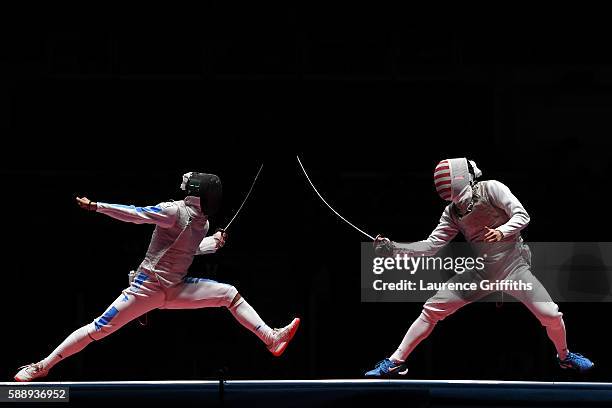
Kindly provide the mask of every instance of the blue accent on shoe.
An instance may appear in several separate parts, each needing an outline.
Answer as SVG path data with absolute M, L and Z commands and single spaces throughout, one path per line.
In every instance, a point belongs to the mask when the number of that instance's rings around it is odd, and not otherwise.
M 577 353 L 568 352 L 567 357 L 563 360 L 561 360 L 557 357 L 558 362 L 561 368 L 568 369 L 572 369 L 582 373 L 586 372 L 593 368 L 594 363 L 587 358 Z
M 374 369 L 369 371 L 365 373 L 365 377 L 372 378 L 381 378 L 400 377 L 406 375 L 408 371 L 408 369 L 405 363 L 394 363 L 388 358 L 379 362 Z

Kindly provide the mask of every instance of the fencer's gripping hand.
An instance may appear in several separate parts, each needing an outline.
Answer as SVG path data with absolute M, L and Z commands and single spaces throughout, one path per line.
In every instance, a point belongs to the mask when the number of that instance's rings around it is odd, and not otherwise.
M 376 237 L 374 241 L 374 251 L 377 256 L 389 257 L 393 255 L 393 246 L 392 242 L 388 239 L 379 234 Z
M 496 242 L 500 241 L 503 237 L 503 233 L 501 231 L 494 229 L 492 229 L 487 226 L 485 226 L 485 230 L 486 232 L 484 237 L 484 241 L 488 243 Z
M 213 240 L 214 238 L 216 244 L 215 249 L 218 249 L 224 246 L 227 239 L 227 234 L 224 230 L 220 229 L 213 234 Z
M 96 211 L 97 209 L 97 203 L 88 199 L 87 197 L 76 197 L 77 204 L 82 208 L 87 210 L 90 211 Z

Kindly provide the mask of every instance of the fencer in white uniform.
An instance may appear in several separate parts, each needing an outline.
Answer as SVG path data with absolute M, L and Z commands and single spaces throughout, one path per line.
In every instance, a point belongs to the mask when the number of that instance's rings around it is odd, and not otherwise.
M 131 321 L 153 309 L 190 309 L 212 307 L 226 307 L 241 324 L 255 334 L 276 357 L 281 355 L 293 337 L 299 325 L 300 319 L 296 318 L 288 325 L 280 329 L 271 329 L 238 292 L 234 286 L 207 279 L 186 277 L 195 255 L 214 253 L 225 244 L 226 234 L 221 231 L 206 237 L 209 227 L 208 216 L 216 213 L 220 204 L 222 191 L 220 179 L 216 175 L 192 172 L 183 175 L 181 187 L 186 193 L 184 200 L 165 202 L 152 206 L 142 207 L 94 202 L 86 198 L 77 198 L 77 202 L 82 208 L 101 213 L 122 221 L 140 224 L 154 224 L 155 228 L 145 257 L 138 269 L 130 274 L 130 284 L 102 315 L 72 333 L 43 360 L 20 368 L 14 379 L 23 382 L 46 376 L 51 368 L 64 359 L 80 351 L 89 344 L 112 333 Z
M 377 252 L 390 256 L 433 256 L 460 232 L 484 260 L 485 270 L 474 270 L 459 274 L 450 279 L 448 283 L 479 283 L 484 280 L 522 282 L 533 290 L 503 290 L 522 302 L 530 310 L 546 329 L 548 336 L 556 348 L 558 361 L 562 368 L 571 368 L 583 372 L 593 368 L 593 363 L 580 354 L 571 352 L 567 349 L 565 325 L 561 313 L 543 286 L 531 272 L 531 252 L 519 233 L 531 220 L 523 206 L 506 185 L 494 180 L 476 181 L 482 174 L 474 162 L 461 157 L 442 161 L 437 165 L 434 174 L 434 183 L 441 198 L 451 202 L 444 209 L 438 225 L 426 240 L 410 243 L 397 243 L 380 236 L 374 241 Z M 431 333 L 437 322 L 452 314 L 464 305 L 482 298 L 493 292 L 480 289 L 471 291 L 441 290 L 426 302 L 420 315 L 411 326 L 396 351 L 389 357 L 379 362 L 374 369 L 367 372 L 366 377 L 392 377 L 405 375 L 408 370 L 405 362 L 415 347 Z

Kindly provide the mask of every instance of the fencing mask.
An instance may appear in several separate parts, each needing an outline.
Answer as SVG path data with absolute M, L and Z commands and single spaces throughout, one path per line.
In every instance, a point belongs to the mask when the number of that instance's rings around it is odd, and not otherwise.
M 466 209 L 472 198 L 472 191 L 471 186 L 475 179 L 481 176 L 482 172 L 478 168 L 474 162 L 465 158 L 455 158 L 440 161 L 436 167 L 434 173 L 434 181 L 437 192 L 443 200 L 451 201 L 457 205 L 461 210 Z
M 183 179 L 180 188 L 185 191 L 187 195 L 192 196 L 199 197 L 203 212 L 207 215 L 214 215 L 219 209 L 221 203 L 222 193 L 222 186 L 219 177 L 213 174 L 190 172 L 183 175 Z

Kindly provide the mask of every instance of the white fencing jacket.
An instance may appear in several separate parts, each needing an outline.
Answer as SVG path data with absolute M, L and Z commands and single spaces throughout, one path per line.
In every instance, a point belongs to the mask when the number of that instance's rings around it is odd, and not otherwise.
M 119 220 L 139 224 L 156 224 L 145 258 L 137 269 L 157 277 L 160 283 L 166 287 L 174 286 L 182 281 L 193 261 L 194 256 L 216 252 L 216 242 L 212 236 L 206 237 L 209 227 L 208 217 L 204 215 L 200 207 L 200 197 L 187 196 L 184 200 L 179 201 L 163 202 L 154 206 L 140 207 L 130 205 L 110 204 L 101 202 L 97 202 L 97 211 Z
M 448 243 L 461 231 L 467 241 L 473 243 L 482 243 L 486 232 L 484 226 L 501 231 L 503 235 L 501 243 L 523 243 L 519 232 L 529 224 L 530 218 L 524 207 L 512 193 L 508 187 L 496 180 L 489 180 L 476 183 L 474 190 L 474 205 L 471 212 L 463 216 L 459 216 L 453 209 L 453 203 L 446 206 L 437 226 L 426 240 L 410 243 L 394 243 L 394 254 L 407 254 L 411 256 L 432 256 Z M 505 249 L 508 245 L 495 245 L 490 247 Z

